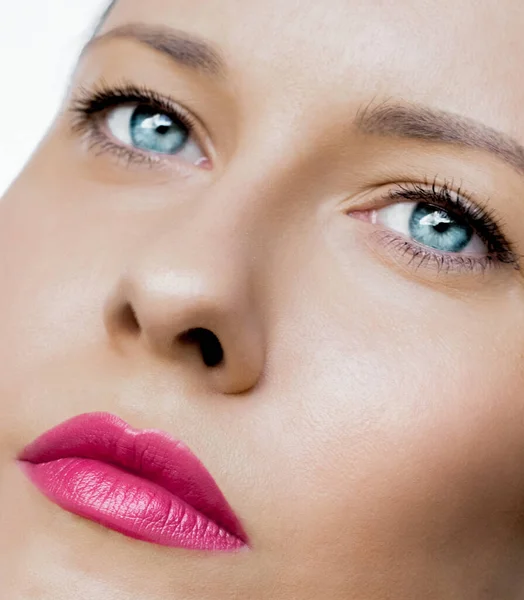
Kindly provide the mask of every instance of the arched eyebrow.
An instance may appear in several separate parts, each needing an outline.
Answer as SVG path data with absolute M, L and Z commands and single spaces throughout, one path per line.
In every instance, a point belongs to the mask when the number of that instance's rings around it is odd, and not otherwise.
M 176 63 L 195 70 L 199 70 L 213 76 L 223 76 L 226 70 L 225 61 L 218 50 L 206 40 L 169 27 L 131 23 L 112 29 L 105 33 L 95 36 L 85 47 L 82 54 L 103 42 L 112 39 L 127 39 L 135 41 L 163 54 Z
M 488 152 L 504 162 L 520 173 L 524 175 L 524 147 L 511 137 L 468 117 L 416 104 L 405 104 L 388 101 L 373 107 L 369 105 L 357 115 L 356 124 L 358 129 L 364 133 L 392 137 L 421 140 L 436 143 L 449 144 Z
M 484 151 L 496 156 L 521 174 L 524 174 L 524 147 L 511 137 L 470 118 L 444 111 L 416 104 L 404 104 L 389 101 L 375 106 L 370 104 L 358 113 L 356 121 L 357 128 L 364 133 L 408 139 L 416 139 L 436 143 L 449 144 Z M 192 69 L 202 71 L 211 76 L 222 77 L 226 75 L 226 66 L 224 58 L 214 46 L 203 38 L 165 26 L 131 23 L 114 28 L 93 38 L 83 50 L 83 55 L 93 47 L 107 40 L 120 38 L 133 40 L 163 54 L 176 63 Z

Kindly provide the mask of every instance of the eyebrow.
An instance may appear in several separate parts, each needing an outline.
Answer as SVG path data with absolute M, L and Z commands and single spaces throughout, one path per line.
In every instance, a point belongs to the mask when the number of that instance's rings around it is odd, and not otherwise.
M 391 137 L 414 139 L 437 143 L 449 144 L 484 151 L 494 155 L 523 175 L 524 173 L 524 147 L 511 137 L 470 118 L 420 105 L 412 104 L 389 103 L 389 101 L 374 107 L 369 105 L 357 115 L 356 124 L 358 129 L 365 133 Z
M 388 101 L 373 107 L 371 103 L 358 113 L 356 121 L 357 128 L 364 133 L 448 144 L 484 151 L 496 156 L 521 174 L 524 174 L 524 147 L 511 137 L 471 118 L 417 104 L 392 103 Z M 110 39 L 131 39 L 167 56 L 172 61 L 195 70 L 199 70 L 213 76 L 221 76 L 226 72 L 225 61 L 220 52 L 204 39 L 166 26 L 132 23 L 117 27 L 101 35 L 95 36 L 85 47 L 82 54 L 98 43 Z
M 203 39 L 178 30 L 163 26 L 152 26 L 143 24 L 133 23 L 117 27 L 101 35 L 95 36 L 86 46 L 83 53 L 103 41 L 111 39 L 127 39 L 136 41 L 166 56 L 173 61 L 177 63 L 195 70 L 199 70 L 214 76 L 221 76 L 225 71 L 225 61 L 218 51 L 208 42 Z

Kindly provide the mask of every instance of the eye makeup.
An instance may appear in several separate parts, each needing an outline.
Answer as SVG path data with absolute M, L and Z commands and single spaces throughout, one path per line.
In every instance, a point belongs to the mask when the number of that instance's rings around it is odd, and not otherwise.
M 177 154 L 162 154 L 120 142 L 108 133 L 107 118 L 111 111 L 121 108 L 135 106 L 151 113 L 155 113 L 168 119 L 181 130 L 188 139 L 195 140 L 196 136 L 197 120 L 190 112 L 172 99 L 164 96 L 146 87 L 137 86 L 126 83 L 120 86 L 112 87 L 104 83 L 91 90 L 82 87 L 73 98 L 70 110 L 73 116 L 73 130 L 81 134 L 87 139 L 90 149 L 99 153 L 107 152 L 124 159 L 129 163 L 148 164 L 152 165 L 164 162 Z M 208 166 L 209 159 L 201 160 L 198 166 Z
M 472 230 L 483 245 L 485 251 L 480 253 L 456 252 L 446 252 L 429 246 L 396 231 L 380 226 L 378 217 L 380 208 L 356 211 L 361 218 L 377 225 L 377 239 L 382 245 L 408 259 L 410 265 L 416 268 L 426 267 L 440 271 L 484 271 L 489 268 L 508 265 L 520 270 L 520 257 L 515 251 L 504 232 L 501 220 L 487 204 L 478 201 L 461 189 L 453 190 L 453 185 L 447 182 L 437 183 L 436 179 L 431 183 L 409 183 L 393 185 L 379 201 L 381 207 L 404 203 L 412 203 L 428 212 L 426 219 L 439 216 L 441 222 L 458 223 Z M 135 163 L 153 165 L 180 158 L 177 153 L 163 154 L 122 142 L 112 136 L 107 125 L 108 115 L 119 108 L 136 106 L 146 113 L 157 114 L 173 123 L 195 146 L 200 145 L 196 131 L 198 120 L 185 108 L 171 98 L 162 95 L 148 88 L 126 83 L 113 87 L 103 83 L 90 90 L 82 87 L 72 100 L 73 129 L 86 137 L 91 151 L 98 153 L 110 153 L 130 164 Z M 211 161 L 205 156 L 193 166 L 209 167 Z
M 513 265 L 515 269 L 520 269 L 519 258 L 503 231 L 503 226 L 499 217 L 487 205 L 474 200 L 462 190 L 453 191 L 449 183 L 437 184 L 436 180 L 431 184 L 408 183 L 394 185 L 380 200 L 380 207 L 356 211 L 360 219 L 377 225 L 377 240 L 386 247 L 409 258 L 409 264 L 416 268 L 427 267 L 443 271 L 484 271 L 489 268 L 505 265 Z M 440 217 L 440 222 L 463 225 L 477 236 L 484 248 L 483 253 L 453 252 L 446 252 L 430 247 L 396 231 L 380 225 L 380 209 L 402 203 L 425 208 L 427 213 L 426 222 L 434 215 Z M 438 220 L 432 223 L 438 227 Z M 445 232 L 444 226 L 441 231 Z

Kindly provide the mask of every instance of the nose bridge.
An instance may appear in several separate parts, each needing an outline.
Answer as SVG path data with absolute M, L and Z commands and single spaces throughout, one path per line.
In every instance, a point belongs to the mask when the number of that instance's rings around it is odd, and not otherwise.
M 293 198 L 303 198 L 308 186 L 303 177 L 296 177 L 298 159 L 286 160 L 274 151 L 273 144 L 268 144 L 257 153 L 240 153 L 221 176 L 186 207 L 173 216 L 173 222 L 163 222 L 162 235 L 157 237 L 150 251 L 150 261 L 182 263 L 185 267 L 208 272 L 211 279 L 220 275 L 221 280 L 225 280 L 227 274 L 234 275 L 236 280 L 240 281 L 240 274 L 252 272 L 257 258 L 270 251 L 279 235 L 279 229 L 284 229 L 293 212 Z
M 270 148 L 266 148 L 254 158 L 253 154 L 243 153 L 230 164 L 226 170 L 195 197 L 175 208 L 171 217 L 164 217 L 154 236 L 141 251 L 135 266 L 144 273 L 163 272 L 165 276 L 184 284 L 194 295 L 203 294 L 213 286 L 216 295 L 225 298 L 231 295 L 253 275 L 254 259 L 263 252 L 268 234 L 266 227 L 267 223 L 275 224 L 272 216 L 276 212 L 281 216 L 293 178 L 288 169 L 280 161 L 270 157 L 263 158 L 272 152 Z M 285 224 L 282 219 L 279 224 L 284 228 Z

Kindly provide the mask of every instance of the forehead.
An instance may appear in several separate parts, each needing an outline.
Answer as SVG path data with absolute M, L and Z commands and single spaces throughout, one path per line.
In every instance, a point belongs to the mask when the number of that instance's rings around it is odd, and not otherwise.
M 323 3 L 316 0 L 218 0 L 119 0 L 105 25 L 104 30 L 123 24 L 135 22 L 165 25 L 206 38 L 224 54 L 233 84 L 250 90 L 252 95 L 262 94 L 266 99 L 282 97 L 299 102 L 316 99 L 320 103 L 360 105 L 373 99 L 394 98 L 431 105 L 437 108 L 470 116 L 524 141 L 524 118 L 521 108 L 524 98 L 524 78 L 520 77 L 524 54 L 524 3 L 513 0 L 460 0 L 327 0 Z

